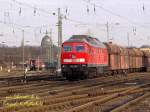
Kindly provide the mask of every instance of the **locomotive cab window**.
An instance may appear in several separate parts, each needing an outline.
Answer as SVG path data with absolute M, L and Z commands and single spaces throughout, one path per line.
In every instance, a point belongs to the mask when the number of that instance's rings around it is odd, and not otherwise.
M 64 46 L 63 48 L 64 52 L 71 52 L 72 50 L 72 46 Z
M 80 46 L 76 46 L 76 50 L 77 52 L 81 52 L 85 51 L 85 47 L 82 45 L 78 45 Z

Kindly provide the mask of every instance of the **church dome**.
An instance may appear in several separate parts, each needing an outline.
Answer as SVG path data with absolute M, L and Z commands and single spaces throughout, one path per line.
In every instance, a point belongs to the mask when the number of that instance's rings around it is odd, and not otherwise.
M 50 36 L 46 35 L 45 35 L 42 40 L 41 43 L 41 47 L 45 47 L 43 48 L 47 47 L 52 46 L 52 40 Z

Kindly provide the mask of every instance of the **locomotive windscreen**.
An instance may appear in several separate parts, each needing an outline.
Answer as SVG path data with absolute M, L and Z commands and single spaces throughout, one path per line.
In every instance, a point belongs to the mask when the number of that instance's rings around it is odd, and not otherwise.
M 85 51 L 85 47 L 82 45 L 78 45 L 80 46 L 76 46 L 76 50 L 77 52 L 81 52 Z
M 66 52 L 68 52 L 72 51 L 72 46 L 63 46 L 63 50 Z

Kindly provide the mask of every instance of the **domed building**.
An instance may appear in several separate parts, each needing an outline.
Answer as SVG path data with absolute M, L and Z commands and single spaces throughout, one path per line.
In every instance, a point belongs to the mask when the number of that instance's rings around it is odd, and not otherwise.
M 43 38 L 41 42 L 41 46 L 44 48 L 46 48 L 52 45 L 53 44 L 52 41 L 51 37 L 46 34 Z
M 51 37 L 46 34 L 43 38 L 41 42 L 41 49 L 42 47 L 41 52 L 41 58 L 44 63 L 48 66 L 51 67 L 55 65 L 57 60 L 57 48 L 53 43 Z

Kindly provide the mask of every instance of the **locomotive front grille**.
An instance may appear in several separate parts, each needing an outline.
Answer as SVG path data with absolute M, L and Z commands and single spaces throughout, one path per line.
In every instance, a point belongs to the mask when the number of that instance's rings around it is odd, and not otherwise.
M 82 71 L 86 71 L 87 69 L 87 65 L 85 64 L 79 64 L 81 65 L 77 64 L 67 65 L 63 64 L 65 65 L 62 65 L 62 72 L 66 72 L 75 71 L 79 72 Z
M 77 64 L 67 65 L 68 64 L 64 64 L 63 63 L 62 68 L 80 68 L 87 67 L 87 65 L 85 64 L 79 64 L 81 65 Z

